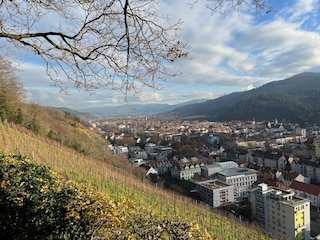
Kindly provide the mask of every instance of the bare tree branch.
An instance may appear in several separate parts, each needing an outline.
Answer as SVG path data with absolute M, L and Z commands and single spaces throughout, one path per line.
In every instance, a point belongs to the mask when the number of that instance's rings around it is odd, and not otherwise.
M 175 71 L 170 73 L 166 67 L 167 62 L 174 62 L 179 59 L 187 56 L 187 45 L 180 40 L 178 34 L 181 25 L 181 21 L 171 24 L 167 18 L 163 17 L 157 12 L 159 0 L 19 0 L 0 0 L 0 39 L 6 39 L 8 44 L 13 44 L 17 48 L 27 49 L 31 50 L 43 60 L 47 67 L 47 73 L 53 82 L 64 90 L 71 81 L 75 86 L 91 91 L 103 87 L 121 91 L 126 95 L 130 91 L 137 93 L 144 87 L 155 88 L 159 87 L 159 81 L 163 80 L 169 75 L 176 75 Z M 258 11 L 272 11 L 271 7 L 266 0 L 202 0 L 208 3 L 207 7 L 212 11 L 218 11 L 222 13 L 230 9 L 240 10 L 245 6 L 252 6 Z M 195 4 L 200 0 L 190 0 Z
M 170 74 L 165 67 L 167 61 L 186 56 L 186 44 L 177 44 L 178 37 L 177 33 L 182 22 L 171 24 L 156 13 L 157 5 L 157 0 L 62 0 L 56 1 L 24 0 L 3 0 L 0 4 L 0 38 L 5 39 L 19 47 L 31 49 L 44 60 L 47 67 L 47 72 L 53 82 L 64 89 L 69 82 L 73 82 L 75 86 L 89 90 L 104 87 L 119 90 L 126 94 L 130 91 L 139 91 L 143 86 L 155 88 L 158 81 Z

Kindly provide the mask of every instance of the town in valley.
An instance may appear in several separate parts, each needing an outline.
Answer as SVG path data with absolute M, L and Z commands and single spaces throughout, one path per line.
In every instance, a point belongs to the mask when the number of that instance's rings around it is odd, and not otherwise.
M 144 169 L 146 178 L 155 185 L 193 198 L 202 203 L 231 215 L 242 221 L 249 221 L 258 224 L 265 233 L 271 233 L 275 236 L 291 239 L 319 239 L 320 229 L 320 127 L 316 125 L 302 127 L 298 124 L 282 122 L 276 119 L 272 121 L 250 121 L 214 122 L 174 117 L 150 116 L 133 116 L 135 117 L 103 118 L 90 121 L 89 125 L 92 130 L 98 133 L 111 143 L 110 150 L 116 154 L 125 154 L 134 167 Z

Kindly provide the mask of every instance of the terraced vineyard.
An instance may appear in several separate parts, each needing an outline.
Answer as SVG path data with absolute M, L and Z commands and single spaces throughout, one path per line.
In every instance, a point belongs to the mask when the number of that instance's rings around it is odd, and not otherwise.
M 104 162 L 96 160 L 65 147 L 56 142 L 49 139 L 40 137 L 22 127 L 16 125 L 0 122 L 1 133 L 0 140 L 0 151 L 5 154 L 12 153 L 27 155 L 36 163 L 45 165 L 56 171 L 61 173 L 67 178 L 83 183 L 87 186 L 108 196 L 116 201 L 120 199 L 128 199 L 133 200 L 136 205 L 146 206 L 161 218 L 165 219 L 171 216 L 178 216 L 184 219 L 188 222 L 198 223 L 201 230 L 209 232 L 213 239 L 250 239 L 254 240 L 259 239 L 269 239 L 253 226 L 240 222 L 236 219 L 230 218 L 204 205 L 198 203 L 190 199 L 172 192 L 166 191 L 155 187 L 143 179 L 139 179 L 120 169 L 108 165 Z M 117 157 L 107 152 L 105 153 L 113 157 Z

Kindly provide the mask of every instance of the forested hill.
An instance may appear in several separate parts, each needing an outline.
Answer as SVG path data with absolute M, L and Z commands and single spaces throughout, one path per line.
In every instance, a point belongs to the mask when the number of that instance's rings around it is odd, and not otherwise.
M 216 99 L 197 104 L 189 105 L 179 108 L 174 109 L 173 113 L 184 116 L 202 116 L 213 121 L 248 120 L 272 120 L 276 119 L 300 123 L 320 123 L 320 107 L 319 103 L 320 89 L 320 73 L 313 73 L 309 72 L 299 74 L 284 80 L 271 82 L 260 87 L 249 91 L 232 93 Z

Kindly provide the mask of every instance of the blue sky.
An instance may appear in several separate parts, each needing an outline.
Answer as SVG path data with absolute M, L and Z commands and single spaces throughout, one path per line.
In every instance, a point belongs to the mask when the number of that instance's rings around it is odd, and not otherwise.
M 319 0 L 296 0 L 270 1 L 274 6 L 274 12 L 260 15 L 250 14 L 245 8 L 242 12 L 232 11 L 222 15 L 218 13 L 212 14 L 206 7 L 207 1 L 201 0 L 192 8 L 187 3 L 194 0 L 161 0 L 159 10 L 162 14 L 167 15 L 173 20 L 181 18 L 183 22 L 181 34 L 181 39 L 189 44 L 189 57 L 169 66 L 182 73 L 180 76 L 167 78 L 165 82 L 161 82 L 163 88 L 159 90 L 145 89 L 136 96 L 129 95 L 129 103 L 163 103 L 174 104 L 200 98 L 211 99 L 233 92 L 248 90 L 262 85 L 271 81 L 280 80 L 305 71 L 320 72 L 320 49 Z M 20 80 L 28 92 L 28 100 L 45 106 L 68 107 L 79 110 L 91 107 L 125 104 L 123 95 L 116 92 L 105 90 L 98 91 L 93 95 L 71 88 L 69 94 L 60 93 L 60 89 L 54 87 L 46 75 L 44 66 L 38 61 L 34 59 L 33 54 L 24 53 L 21 59 L 18 75 Z

